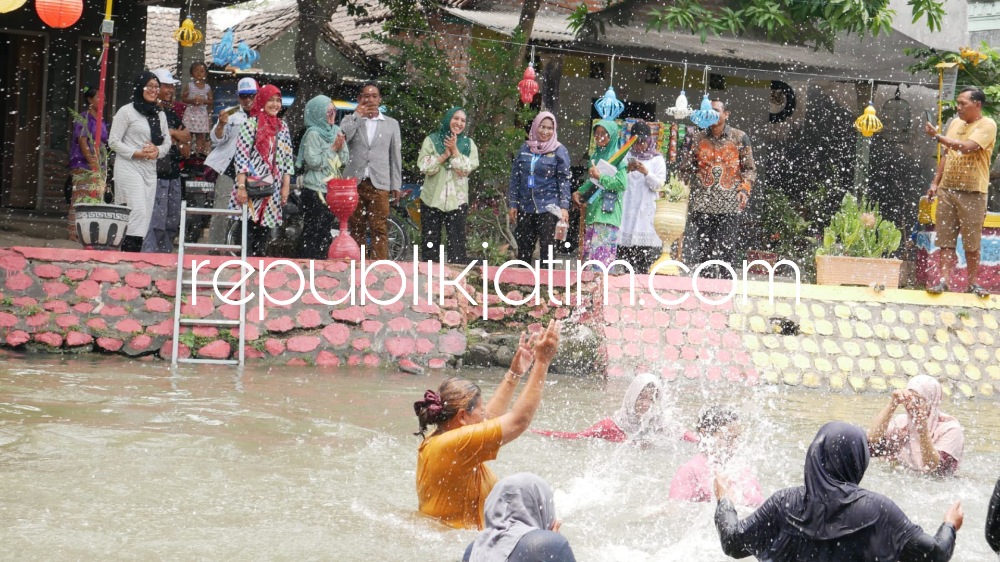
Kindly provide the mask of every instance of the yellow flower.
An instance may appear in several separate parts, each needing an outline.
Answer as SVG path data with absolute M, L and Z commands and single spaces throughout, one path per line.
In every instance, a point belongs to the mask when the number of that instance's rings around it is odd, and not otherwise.
M 975 66 L 982 62 L 986 61 L 988 59 L 988 55 L 982 53 L 967 47 L 962 47 L 960 50 L 960 57 L 969 61 Z

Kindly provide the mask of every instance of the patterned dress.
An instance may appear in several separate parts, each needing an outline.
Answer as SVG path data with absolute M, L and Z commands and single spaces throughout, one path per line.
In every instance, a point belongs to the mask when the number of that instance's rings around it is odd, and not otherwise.
M 295 169 L 290 134 L 286 124 L 282 120 L 281 127 L 275 137 L 277 147 L 272 147 L 269 155 L 263 155 L 256 149 L 255 142 L 258 125 L 256 118 L 249 118 L 243 123 L 236 144 L 235 165 L 237 173 L 244 173 L 248 177 L 266 177 L 271 173 L 267 161 L 272 162 L 276 171 L 274 175 L 274 195 L 261 199 L 248 201 L 248 210 L 250 218 L 253 222 L 269 228 L 282 224 L 282 209 L 280 192 L 283 176 L 287 174 L 291 175 Z M 230 199 L 228 209 L 237 211 L 240 207 L 236 200 L 236 190 L 234 186 Z
M 209 109 L 207 105 L 188 105 L 183 114 L 183 122 L 186 128 L 192 133 L 208 133 L 211 126 L 211 122 L 209 113 Z M 212 88 L 207 84 L 201 87 L 197 86 L 193 81 L 188 84 L 188 89 L 189 97 L 199 99 L 208 100 Z

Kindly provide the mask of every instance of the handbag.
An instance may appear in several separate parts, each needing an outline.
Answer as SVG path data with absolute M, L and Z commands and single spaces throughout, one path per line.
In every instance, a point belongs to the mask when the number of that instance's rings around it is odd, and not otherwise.
M 273 178 L 247 177 L 245 188 L 249 199 L 254 200 L 262 199 L 274 195 L 274 183 Z

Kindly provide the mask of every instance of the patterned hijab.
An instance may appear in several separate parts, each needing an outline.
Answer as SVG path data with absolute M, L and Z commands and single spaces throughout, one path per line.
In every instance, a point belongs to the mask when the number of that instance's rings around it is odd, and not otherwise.
M 441 121 L 439 130 L 429 135 L 439 155 L 445 153 L 445 149 L 444 141 L 452 136 L 451 126 L 450 123 L 455 114 L 460 111 L 467 114 L 463 108 L 459 107 L 452 107 L 444 116 Z M 456 142 L 456 146 L 460 153 L 465 156 L 469 156 L 471 152 L 471 141 L 464 131 L 457 136 Z
M 557 127 L 557 122 L 555 116 L 549 112 L 540 112 L 534 119 L 531 126 L 527 143 L 530 151 L 534 154 L 544 155 L 555 151 L 562 145 L 558 142 Z M 544 119 L 551 119 L 553 126 L 553 134 L 550 140 L 544 143 L 540 141 L 538 132 L 541 124 Z
M 249 112 L 249 116 L 256 119 L 258 125 L 255 142 L 255 147 L 276 176 L 275 165 L 271 156 L 276 143 L 276 136 L 282 125 L 281 120 L 276 116 L 269 116 L 265 110 L 265 106 L 269 100 L 275 96 L 281 96 L 280 90 L 272 85 L 265 85 L 259 89 Z
M 612 156 L 618 149 L 618 142 L 620 134 L 620 127 L 613 120 L 602 120 L 594 125 L 592 133 L 596 132 L 596 128 L 601 127 L 607 132 L 610 138 L 606 146 L 602 148 L 595 143 L 595 149 L 591 157 L 591 161 L 594 165 L 601 160 L 610 161 Z
M 159 86 L 159 81 L 154 73 L 148 71 L 143 71 L 137 75 L 134 82 L 133 99 L 133 106 L 139 113 L 145 117 L 149 125 L 152 144 L 158 146 L 164 142 L 159 115 L 160 109 L 155 101 L 151 103 L 146 101 L 143 96 L 146 85 L 151 80 L 156 80 Z
M 631 156 L 641 160 L 649 160 L 660 154 L 656 147 L 657 141 L 656 137 L 651 134 L 651 129 L 647 122 L 643 120 L 638 120 L 632 127 L 632 133 L 639 136 L 639 138 L 630 150 Z M 645 136 L 645 141 L 641 138 Z

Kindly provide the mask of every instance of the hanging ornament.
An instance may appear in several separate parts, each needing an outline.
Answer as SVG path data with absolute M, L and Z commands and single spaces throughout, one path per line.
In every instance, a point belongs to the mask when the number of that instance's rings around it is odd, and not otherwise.
M 191 47 L 203 40 L 203 33 L 194 27 L 193 21 L 188 17 L 173 34 L 173 38 L 183 47 Z
M 907 144 L 909 140 L 912 121 L 912 112 L 909 102 L 901 98 L 900 88 L 904 85 L 901 83 L 896 89 L 894 97 L 884 103 L 880 110 L 881 115 L 885 121 L 882 135 L 887 141 L 903 144 Z
M 624 110 L 624 104 L 618 100 L 612 85 L 614 73 L 614 56 L 612 56 L 611 63 L 611 78 L 608 89 L 602 97 L 595 102 L 594 106 L 601 118 L 607 120 L 614 120 L 618 118 Z
M 233 29 L 229 28 L 224 33 L 218 43 L 212 46 L 211 50 L 213 63 L 219 66 L 224 67 L 230 65 L 235 54 L 234 44 Z
M 705 86 L 703 97 L 699 110 L 695 111 L 691 114 L 691 121 L 697 126 L 704 129 L 716 124 L 720 118 L 719 113 L 712 108 L 712 104 L 708 94 L 708 89 L 709 73 L 710 67 L 706 66 L 703 73 L 703 79 Z
M 691 115 L 692 110 L 688 103 L 684 88 L 686 84 L 686 77 L 688 66 L 685 60 L 684 65 L 684 69 L 680 94 L 677 98 L 674 106 L 667 109 L 666 113 L 674 119 L 682 120 Z
M 67 28 L 75 24 L 81 17 L 83 9 L 83 0 L 36 0 L 35 5 L 37 14 L 44 23 L 51 27 L 60 29 Z
M 536 73 L 533 67 L 535 56 L 535 46 L 532 47 L 529 64 L 524 72 L 522 80 L 518 83 L 517 87 L 520 99 L 523 104 L 529 104 L 533 101 L 536 94 L 540 91 L 540 87 L 536 80 Z
M 873 104 L 873 98 L 875 89 L 873 79 L 871 82 L 871 94 L 869 103 L 861 116 L 854 123 L 855 128 L 865 137 L 869 137 L 883 129 L 883 125 L 876 115 L 876 111 Z
M 864 137 L 869 137 L 883 129 L 883 125 L 876 115 L 876 111 L 871 102 L 866 108 L 863 113 L 855 122 L 855 127 Z
M 7 13 L 20 8 L 25 4 L 27 0 L 0 0 L 0 13 Z
M 232 65 L 241 70 L 246 70 L 250 68 L 255 61 L 259 59 L 259 54 L 253 49 L 248 46 L 244 41 L 240 41 L 236 49 L 236 53 L 231 62 Z

